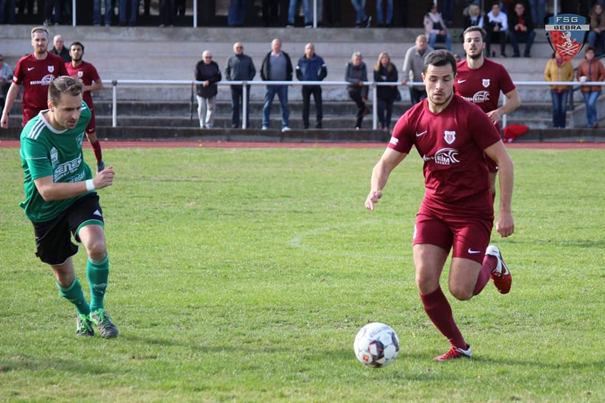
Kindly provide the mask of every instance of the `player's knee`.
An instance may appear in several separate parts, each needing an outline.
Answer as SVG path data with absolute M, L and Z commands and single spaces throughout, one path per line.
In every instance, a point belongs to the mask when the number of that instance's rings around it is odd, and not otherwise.
M 104 239 L 97 239 L 90 242 L 86 246 L 87 251 L 89 256 L 92 260 L 100 261 L 104 259 L 106 255 L 106 245 Z
M 439 281 L 429 277 L 420 275 L 416 275 L 416 284 L 420 294 L 425 295 L 429 294 L 435 291 L 439 286 Z
M 450 285 L 449 290 L 450 288 L 450 293 L 457 299 L 461 301 L 465 301 L 471 299 L 473 296 L 473 290 L 466 287 L 463 287 L 454 285 Z

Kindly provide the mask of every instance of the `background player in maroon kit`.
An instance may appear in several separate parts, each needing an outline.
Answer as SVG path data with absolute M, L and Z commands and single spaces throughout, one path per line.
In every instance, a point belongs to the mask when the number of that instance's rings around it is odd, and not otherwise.
M 500 206 L 496 229 L 503 238 L 512 235 L 515 226 L 511 210 L 513 184 L 513 165 L 496 129 L 482 110 L 453 93 L 456 65 L 453 55 L 446 50 L 433 51 L 425 60 L 422 77 L 429 97 L 407 111 L 396 124 L 389 146 L 373 170 L 370 191 L 365 203 L 367 210 L 374 210 L 392 170 L 402 162 L 414 145 L 424 161 L 425 196 L 416 219 L 413 244 L 413 252 L 416 269 L 416 281 L 424 308 L 430 319 L 451 344 L 451 349 L 434 360 L 439 361 L 471 356 L 471 350 L 454 321 L 451 308 L 439 285 L 439 279 L 450 250 L 453 249 L 448 285 L 451 295 L 460 300 L 468 300 L 481 291 L 491 277 L 501 294 L 510 291 L 511 277 L 499 254 L 484 261 L 484 255 L 489 242 L 493 221 L 493 205 L 484 153 L 500 165 Z
M 6 129 L 9 125 L 9 113 L 19 92 L 20 86 L 24 84 L 24 92 L 22 104 L 23 110 L 22 125 L 25 126 L 25 124 L 42 110 L 48 109 L 47 103 L 48 89 L 51 81 L 60 76 L 68 75 L 61 57 L 48 53 L 49 33 L 44 27 L 36 27 L 31 30 L 32 44 L 34 51 L 31 55 L 25 56 L 18 61 L 13 77 L 13 81 L 7 95 L 6 102 L 2 115 L 1 123 L 1 127 Z
M 69 75 L 79 80 L 84 85 L 83 92 L 83 99 L 86 103 L 91 111 L 92 115 L 91 120 L 86 130 L 86 134 L 93 148 L 97 164 L 97 171 L 100 172 L 105 168 L 102 158 L 102 152 L 100 143 L 96 135 L 96 123 L 94 109 L 91 92 L 103 89 L 102 81 L 95 67 L 91 64 L 82 60 L 84 52 L 84 45 L 79 42 L 73 42 L 70 47 L 69 53 L 72 60 L 68 63 L 64 63 Z

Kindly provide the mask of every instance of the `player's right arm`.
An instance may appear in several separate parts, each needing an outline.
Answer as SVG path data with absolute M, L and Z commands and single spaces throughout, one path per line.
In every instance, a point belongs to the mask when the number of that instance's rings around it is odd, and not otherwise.
M 372 211 L 374 210 L 374 206 L 382 196 L 382 190 L 386 185 L 390 174 L 404 159 L 407 155 L 407 153 L 403 153 L 388 147 L 373 170 L 371 180 L 371 189 L 366 199 L 365 206 L 368 210 Z
M 88 192 L 86 181 L 83 181 L 71 183 L 55 183 L 51 174 L 34 180 L 37 189 L 42 198 L 46 201 L 52 201 L 72 198 L 82 194 Z M 109 167 L 97 174 L 92 180 L 95 189 L 102 189 L 112 185 L 115 173 L 113 167 Z
M 20 85 L 13 82 L 11 85 L 7 95 L 4 109 L 2 113 L 1 123 L 1 127 L 8 130 L 9 124 L 9 113 L 19 92 Z

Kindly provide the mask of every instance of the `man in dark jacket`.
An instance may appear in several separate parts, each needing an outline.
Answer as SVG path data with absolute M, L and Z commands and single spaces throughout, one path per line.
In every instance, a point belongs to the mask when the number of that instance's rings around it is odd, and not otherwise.
M 323 59 L 319 56 L 315 54 L 315 49 L 313 43 L 308 43 L 305 47 L 305 55 L 299 59 L 296 70 L 297 77 L 299 81 L 322 81 L 327 75 L 327 68 Z M 322 91 L 321 86 L 317 85 L 302 85 L 303 111 L 303 128 L 309 129 L 309 120 L 310 100 L 312 94 L 316 107 L 316 128 L 322 128 L 322 120 L 323 116 L 322 105 Z
M 256 70 L 254 64 L 251 58 L 243 53 L 244 48 L 242 42 L 237 42 L 233 45 L 234 55 L 230 56 L 226 62 L 225 77 L 227 81 L 251 81 L 255 78 Z M 240 121 L 240 102 L 243 102 L 243 85 L 231 85 L 232 105 L 232 128 L 238 128 Z M 249 107 L 250 85 L 247 85 L 246 108 L 246 118 L 245 116 L 246 127 L 249 127 Z
M 526 44 L 524 52 L 524 57 L 531 57 L 530 53 L 532 44 L 533 44 L 536 34 L 534 30 L 534 24 L 530 12 L 526 10 L 523 3 L 516 3 L 514 13 L 511 14 L 508 21 L 509 29 L 508 35 L 514 51 L 513 57 L 520 57 L 519 42 L 525 42 Z
M 293 69 L 289 55 L 285 52 L 281 51 L 282 44 L 280 39 L 274 39 L 272 42 L 272 51 L 267 54 L 262 63 L 261 68 L 261 79 L 264 81 L 292 81 Z M 289 126 L 288 89 L 288 85 L 267 85 L 264 102 L 263 111 L 262 130 L 268 130 L 270 123 L 270 113 L 273 100 L 277 93 L 280 102 L 282 117 L 282 132 L 286 132 L 291 130 Z
M 351 61 L 347 65 L 345 73 L 345 80 L 351 84 L 347 88 L 350 97 L 355 103 L 357 107 L 356 124 L 355 129 L 357 130 L 361 129 L 363 117 L 370 113 L 370 111 L 367 107 L 366 104 L 368 97 L 368 88 L 364 83 L 368 81 L 366 64 L 363 61 L 363 55 L 359 52 L 353 53 Z
M 51 53 L 61 57 L 64 61 L 66 63 L 72 62 L 71 61 L 71 57 L 69 53 L 69 51 L 64 45 L 64 41 L 61 35 L 56 35 L 53 39 L 53 49 L 49 52 Z
M 202 60 L 196 64 L 195 73 L 195 77 L 196 81 L 203 81 L 203 85 L 196 85 L 197 98 L 198 102 L 198 114 L 201 128 L 212 128 L 214 121 L 214 114 L 217 91 L 216 83 L 222 78 L 218 64 L 212 60 L 211 51 L 205 50 L 202 56 Z

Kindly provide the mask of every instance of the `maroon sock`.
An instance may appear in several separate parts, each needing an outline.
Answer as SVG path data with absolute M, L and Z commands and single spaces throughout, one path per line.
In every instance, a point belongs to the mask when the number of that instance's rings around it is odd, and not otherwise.
M 496 257 L 486 254 L 484 258 L 482 266 L 479 273 L 473 295 L 478 295 L 484 288 L 490 278 L 491 272 L 495 269 L 497 265 L 497 261 Z
M 102 160 L 102 152 L 100 143 L 97 139 L 97 141 L 93 143 L 91 141 L 91 145 L 93 149 L 97 162 L 103 161 Z
M 425 311 L 433 323 L 444 336 L 450 341 L 451 345 L 460 348 L 466 349 L 467 347 L 463 337 L 454 320 L 449 302 L 439 287 L 438 289 L 431 293 L 426 295 L 420 295 Z

